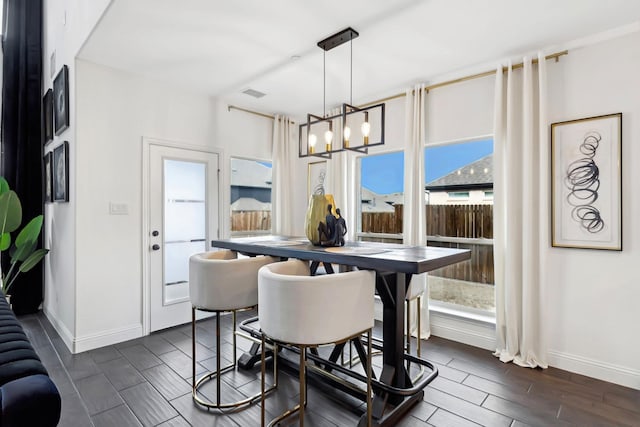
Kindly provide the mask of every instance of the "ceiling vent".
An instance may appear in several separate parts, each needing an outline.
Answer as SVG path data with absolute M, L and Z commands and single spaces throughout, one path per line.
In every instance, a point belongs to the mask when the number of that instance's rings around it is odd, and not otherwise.
M 260 98 L 266 95 L 266 94 L 256 90 L 250 88 L 245 90 L 242 93 L 246 94 L 255 98 Z

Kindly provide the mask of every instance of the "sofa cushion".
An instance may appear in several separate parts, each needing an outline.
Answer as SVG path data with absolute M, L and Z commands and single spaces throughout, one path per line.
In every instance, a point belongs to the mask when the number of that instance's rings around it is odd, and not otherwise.
M 34 350 L 25 333 L 1 291 L 0 293 L 0 427 L 55 427 L 59 420 L 61 408 L 61 398 L 55 385 L 48 376 L 45 368 Z
M 4 296 L 0 295 L 0 386 L 16 379 L 31 375 L 43 374 L 47 376 L 47 372 L 31 345 L 27 337 L 8 304 Z

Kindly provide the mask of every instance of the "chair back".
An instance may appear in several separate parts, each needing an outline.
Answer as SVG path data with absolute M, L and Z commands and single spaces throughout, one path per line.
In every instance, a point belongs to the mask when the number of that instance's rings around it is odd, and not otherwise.
M 265 334 L 279 341 L 301 345 L 315 345 L 336 342 L 352 336 L 371 328 L 374 324 L 374 307 L 375 273 L 371 271 L 357 271 L 317 276 L 309 276 L 309 267 L 307 262 L 298 260 L 290 260 L 285 262 L 269 264 L 261 268 L 258 275 L 258 309 L 261 328 Z
M 237 258 L 236 251 L 222 250 L 193 254 L 189 260 L 189 281 L 190 299 L 193 306 L 199 309 L 215 311 L 222 311 L 238 309 L 255 306 L 258 302 L 258 284 L 257 279 L 259 269 L 263 266 L 278 260 L 268 256 L 262 256 L 247 258 Z

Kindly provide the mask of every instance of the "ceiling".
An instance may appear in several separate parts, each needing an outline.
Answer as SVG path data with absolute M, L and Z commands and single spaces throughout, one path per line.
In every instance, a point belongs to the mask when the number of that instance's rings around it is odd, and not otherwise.
M 78 56 L 84 59 L 137 74 L 188 90 L 221 98 L 227 103 L 267 113 L 283 113 L 298 119 L 310 112 L 318 114 L 323 112 L 323 52 L 316 43 L 348 26 L 361 33 L 353 42 L 353 103 L 359 104 L 397 93 L 419 82 L 432 82 L 440 76 L 525 54 L 640 21 L 640 1 L 633 0 L 326 0 L 313 2 L 296 0 L 264 1 L 260 0 L 221 1 L 203 0 L 114 0 Z M 326 104 L 328 109 L 350 100 L 349 76 L 350 52 L 349 43 L 326 52 Z M 241 92 L 249 88 L 265 93 L 264 97 L 257 99 Z

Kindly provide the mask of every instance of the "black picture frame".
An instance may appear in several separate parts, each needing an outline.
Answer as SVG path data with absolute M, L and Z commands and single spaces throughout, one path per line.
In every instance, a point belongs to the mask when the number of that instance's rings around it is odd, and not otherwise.
M 53 202 L 69 202 L 69 155 L 68 142 L 65 141 L 53 150 L 52 178 L 53 184 Z
M 44 195 L 44 202 L 49 203 L 53 202 L 53 184 L 52 179 L 53 175 L 52 170 L 52 161 L 53 153 L 49 152 L 44 155 L 44 168 L 45 188 L 43 193 Z
M 54 80 L 53 90 L 54 102 L 54 111 L 55 135 L 59 135 L 69 127 L 69 86 L 68 67 L 65 64 Z
M 54 136 L 53 131 L 53 93 L 52 89 L 48 89 L 43 99 L 43 142 L 45 145 L 49 142 L 53 140 Z

